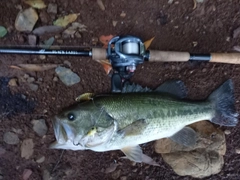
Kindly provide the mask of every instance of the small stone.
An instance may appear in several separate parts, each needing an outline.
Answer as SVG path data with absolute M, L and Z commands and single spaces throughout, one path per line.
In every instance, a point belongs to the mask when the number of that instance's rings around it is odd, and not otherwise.
M 34 35 L 28 35 L 28 44 L 32 46 L 35 46 L 37 43 L 37 37 Z
M 0 148 L 0 157 L 6 153 L 6 150 L 1 147 Z
M 4 143 L 5 142 L 8 144 L 15 145 L 13 144 L 18 144 L 19 143 L 19 139 L 17 135 L 15 133 L 9 132 L 5 132 L 3 136 Z
M 35 80 L 35 78 L 33 77 L 29 77 L 27 80 L 28 83 L 33 83 Z
M 105 173 L 107 173 L 107 174 L 115 171 L 118 165 L 119 164 L 113 163 L 109 166 L 111 167 L 106 168 Z
M 24 74 L 23 78 L 26 79 L 30 77 L 28 74 Z
M 49 13 L 57 14 L 57 4 L 51 3 L 49 3 L 47 11 Z
M 92 44 L 95 45 L 98 43 L 98 38 L 96 37 L 92 37 Z
M 29 159 L 32 155 L 34 151 L 33 149 L 34 147 L 33 140 L 31 139 L 27 139 L 23 140 L 21 147 L 21 157 L 27 159 Z
M 67 86 L 71 86 L 75 84 L 80 82 L 80 78 L 77 74 L 73 72 L 70 69 L 63 67 L 60 66 L 56 68 L 55 71 L 61 81 Z
M 173 0 L 168 0 L 168 4 L 172 4 L 173 2 Z
M 118 22 L 119 21 L 112 21 L 113 26 L 116 27 L 116 26 Z
M 230 37 L 228 37 L 230 36 L 226 37 L 226 41 L 229 42 L 230 42 Z
M 42 10 L 39 15 L 41 22 L 45 23 L 46 24 L 50 21 L 50 17 L 48 13 L 46 11 Z
M 235 152 L 238 154 L 240 154 L 240 148 L 236 148 Z
M 35 9 L 31 8 L 29 8 L 19 12 L 15 21 L 15 27 L 18 31 L 25 32 L 23 31 L 31 32 L 36 23 L 38 19 L 38 15 Z
M 32 170 L 28 169 L 25 169 L 23 173 L 23 180 L 28 180 L 32 173 Z
M 126 15 L 126 14 L 123 10 L 122 13 L 121 12 L 120 17 L 124 18 Z
M 50 172 L 48 170 L 44 170 L 42 175 L 42 179 L 45 180 L 50 180 L 51 179 Z
M 231 131 L 230 130 L 226 130 L 223 132 L 227 135 L 231 134 Z
M 199 44 L 198 43 L 197 41 L 193 41 L 192 43 L 194 48 L 195 47 Z
M 45 60 L 46 59 L 46 55 L 41 55 L 38 57 L 42 60 Z
M 57 82 L 58 81 L 58 77 L 55 76 L 53 79 L 53 81 Z
M 45 109 L 44 109 L 43 112 L 43 114 L 45 114 L 49 111 Z
M 38 89 L 38 85 L 33 83 L 29 83 L 31 84 L 28 84 L 30 89 L 33 91 L 37 91 Z
M 80 32 L 77 31 L 74 35 L 75 37 L 80 38 L 82 37 L 80 33 Z
M 120 180 L 127 180 L 127 176 L 122 176 L 121 178 L 120 176 Z
M 114 171 L 112 174 L 112 177 L 114 180 L 119 178 L 121 173 L 121 170 L 116 170 L 118 171 Z
M 44 119 L 40 119 L 38 120 L 32 120 L 31 122 L 33 125 L 33 130 L 41 137 L 45 135 L 47 133 L 48 129 L 48 128 Z
M 67 60 L 66 59 L 63 63 L 70 67 L 71 67 L 71 63 Z
M 23 131 L 20 129 L 18 129 L 12 128 L 12 131 L 17 134 L 23 134 Z
M 14 86 L 18 86 L 17 82 L 17 78 L 13 78 L 9 80 L 11 81 L 8 82 L 8 85 L 14 87 Z
M 45 160 L 45 156 L 43 156 L 41 157 L 35 161 L 38 163 L 43 163 Z
M 207 71 L 206 67 L 205 69 L 204 67 L 202 70 L 203 73 Z

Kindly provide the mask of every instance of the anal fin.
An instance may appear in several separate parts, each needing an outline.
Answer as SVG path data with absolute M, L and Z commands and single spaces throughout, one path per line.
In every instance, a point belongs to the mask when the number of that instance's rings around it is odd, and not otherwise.
M 190 146 L 194 146 L 196 143 L 196 133 L 192 128 L 188 127 L 184 127 L 183 129 L 176 133 L 172 136 L 171 135 L 170 139 L 177 143 L 188 147 Z

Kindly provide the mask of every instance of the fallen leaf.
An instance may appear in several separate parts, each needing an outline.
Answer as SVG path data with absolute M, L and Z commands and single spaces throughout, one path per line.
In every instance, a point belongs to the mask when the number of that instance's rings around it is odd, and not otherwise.
M 32 71 L 39 71 L 37 72 L 49 70 L 55 68 L 59 66 L 58 64 L 18 64 L 17 66 L 13 65 L 9 67 L 12 68 L 21 70 Z
M 52 37 L 44 41 L 44 44 L 40 46 L 41 48 L 45 49 L 49 49 L 52 45 L 55 39 L 56 38 Z
M 102 37 L 101 35 L 99 39 L 100 41 L 104 46 L 103 47 L 103 48 L 107 48 L 109 41 L 115 36 L 111 35 L 107 35 L 109 36 L 102 35 Z
M 33 30 L 33 34 L 37 35 L 41 35 L 49 33 L 57 33 L 63 31 L 64 28 L 60 26 L 55 26 L 51 25 L 53 26 L 44 26 L 37 28 Z
M 24 169 L 23 176 L 23 180 L 28 180 L 32 173 L 32 170 L 28 169 Z
M 151 44 L 155 37 L 152 38 L 144 42 L 145 49 L 147 50 Z
M 33 28 L 38 19 L 38 15 L 35 9 L 31 8 L 29 8 L 19 12 L 15 21 L 15 28 L 19 31 L 32 31 Z
M 102 65 L 107 75 L 111 72 L 112 68 L 112 66 L 110 62 L 108 61 L 110 60 L 105 59 L 107 60 L 95 60 L 98 62 Z
M 80 13 L 76 14 L 70 14 L 66 16 L 58 18 L 57 20 L 52 23 L 57 26 L 65 27 L 70 23 L 74 22 L 80 14 Z
M 4 37 L 7 33 L 7 29 L 5 27 L 1 26 L 0 27 L 0 38 Z
M 23 140 L 21 147 L 21 157 L 27 159 L 29 159 L 32 155 L 34 150 L 33 149 L 34 146 L 33 141 L 32 139 L 27 139 Z
M 31 6 L 32 7 L 37 9 L 41 9 L 46 8 L 46 4 L 41 0 L 24 0 L 24 4 L 25 3 Z
M 105 7 L 102 1 L 103 0 L 97 0 L 97 4 L 99 5 L 100 9 L 104 11 L 105 9 Z

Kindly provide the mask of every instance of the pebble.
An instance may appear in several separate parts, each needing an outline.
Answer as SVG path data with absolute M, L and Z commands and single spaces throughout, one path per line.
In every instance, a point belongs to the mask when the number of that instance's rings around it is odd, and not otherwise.
M 18 144 L 19 143 L 19 139 L 17 135 L 15 133 L 9 132 L 5 132 L 3 136 L 4 143 L 5 142 L 8 144 L 15 145 L 13 144 Z
M 28 180 L 32 173 L 32 170 L 28 169 L 25 169 L 23 173 L 23 180 Z
M 38 120 L 32 120 L 31 122 L 33 125 L 33 130 L 41 137 L 45 135 L 47 133 L 48 129 L 48 128 L 44 119 L 40 119 Z
M 50 178 L 50 172 L 48 170 L 44 170 L 43 172 L 42 179 L 45 180 L 50 180 L 51 176 Z
M 58 77 L 55 76 L 53 79 L 53 81 L 57 82 L 58 81 Z
M 37 84 L 31 83 L 30 82 L 29 87 L 32 91 L 37 91 L 39 86 Z
M 51 3 L 49 3 L 47 10 L 48 14 L 49 13 L 57 14 L 57 4 Z
M 56 68 L 55 71 L 61 81 L 67 86 L 71 86 L 75 84 L 80 82 L 80 77 L 75 73 L 71 71 L 72 70 L 64 67 L 59 66 L 59 67 Z
M 33 28 L 38 19 L 38 15 L 35 9 L 31 8 L 29 8 L 19 12 L 15 21 L 15 27 L 17 30 L 22 32 L 23 31 L 28 31 L 28 32 L 33 30 Z
M 33 149 L 34 147 L 33 140 L 31 139 L 27 139 L 23 140 L 21 147 L 21 157 L 27 159 L 29 159 L 32 155 L 34 151 Z
M 223 132 L 227 135 L 231 134 L 231 131 L 230 130 L 226 130 Z
M 120 177 L 121 171 L 122 170 L 116 170 L 118 171 L 114 171 L 112 174 L 112 178 L 114 179 L 118 179 Z
M 203 67 L 202 72 L 206 72 L 207 70 L 208 69 L 204 68 Z
M 18 86 L 17 82 L 17 78 L 14 78 L 10 79 L 10 81 L 8 83 L 9 86 L 14 86 L 12 87 L 17 86 Z
M 121 178 L 120 176 L 120 180 L 127 180 L 127 176 L 122 176 Z
M 36 80 L 35 79 L 34 77 L 31 77 L 27 78 L 27 80 L 28 83 L 32 83 Z
M 37 37 L 34 35 L 28 35 L 28 44 L 32 46 L 35 46 L 37 43 Z
M 116 27 L 116 26 L 118 22 L 119 21 L 112 21 L 113 26 Z
M 71 62 L 70 62 L 67 60 L 66 59 L 63 63 L 70 67 L 71 67 Z
M 236 148 L 235 152 L 238 154 L 240 154 L 240 148 Z
M 123 10 L 122 13 L 121 12 L 120 17 L 124 18 L 126 15 L 126 14 Z
M 43 156 L 41 157 L 35 161 L 38 163 L 43 163 L 45 160 L 45 156 Z
M 41 55 L 38 57 L 42 60 L 45 60 L 46 59 L 46 55 Z
M 74 35 L 75 37 L 80 38 L 82 37 L 80 33 L 80 32 L 77 31 Z

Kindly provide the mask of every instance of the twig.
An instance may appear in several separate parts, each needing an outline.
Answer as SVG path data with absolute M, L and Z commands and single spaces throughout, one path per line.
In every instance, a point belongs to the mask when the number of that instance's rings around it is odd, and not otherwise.
M 61 153 L 61 154 L 53 169 L 51 172 L 51 175 L 57 168 L 57 167 L 59 164 L 62 158 L 64 151 L 63 149 Z

